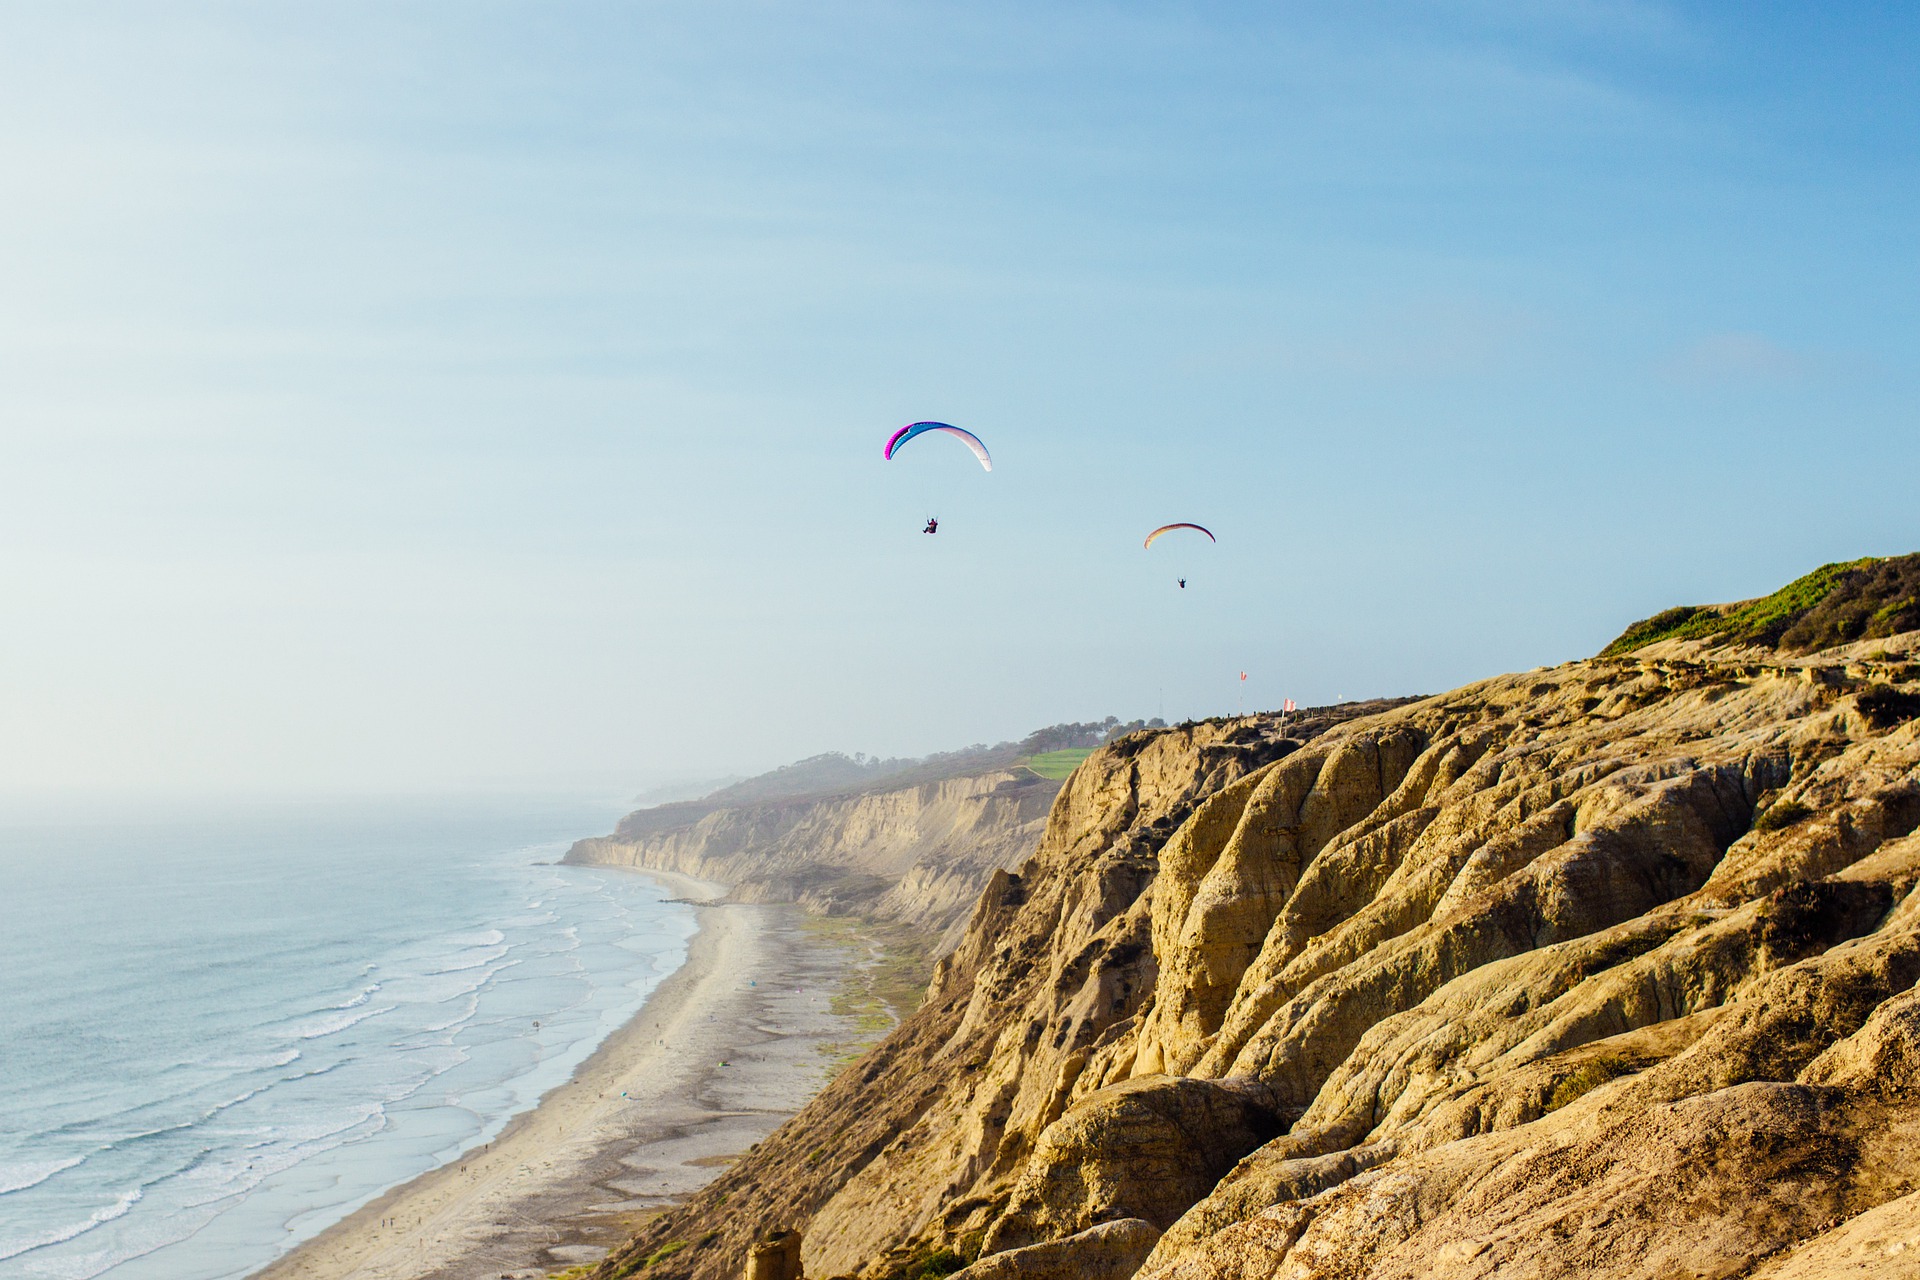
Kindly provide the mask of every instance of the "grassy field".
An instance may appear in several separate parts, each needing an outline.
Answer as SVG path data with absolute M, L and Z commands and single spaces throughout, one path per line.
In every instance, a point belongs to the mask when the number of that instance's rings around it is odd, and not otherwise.
M 1064 780 L 1092 753 L 1092 749 L 1062 749 L 1033 756 L 1022 763 L 1040 776 L 1053 780 Z

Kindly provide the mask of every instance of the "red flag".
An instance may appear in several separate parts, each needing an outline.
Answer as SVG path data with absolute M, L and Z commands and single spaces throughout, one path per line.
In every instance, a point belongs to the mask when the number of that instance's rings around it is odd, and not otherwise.
M 1289 698 L 1283 701 L 1283 712 L 1288 713 L 1293 713 L 1296 709 L 1295 701 Z

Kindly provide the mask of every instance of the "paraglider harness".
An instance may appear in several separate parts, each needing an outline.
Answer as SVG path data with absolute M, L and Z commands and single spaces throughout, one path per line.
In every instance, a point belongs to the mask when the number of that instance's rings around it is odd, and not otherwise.
M 937 518 L 930 517 L 922 532 L 926 534 L 936 534 L 938 529 L 938 523 Z

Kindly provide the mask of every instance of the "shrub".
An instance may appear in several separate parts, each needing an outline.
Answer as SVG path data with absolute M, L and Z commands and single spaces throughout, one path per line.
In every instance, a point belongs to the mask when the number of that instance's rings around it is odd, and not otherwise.
M 923 1247 L 887 1276 L 887 1280 L 942 1280 L 968 1265 L 967 1259 L 951 1248 L 944 1246 L 930 1249 Z
M 1794 800 L 1774 804 L 1754 822 L 1753 829 L 1762 834 L 1784 829 L 1813 816 L 1814 811 Z
M 1920 694 L 1899 690 L 1883 685 L 1877 685 L 1860 694 L 1857 700 L 1857 706 L 1871 727 L 1883 730 L 1916 718 L 1920 718 Z
M 1632 1064 L 1622 1059 L 1609 1056 L 1602 1056 L 1585 1061 L 1557 1083 L 1547 1102 L 1546 1111 L 1551 1112 L 1570 1104 L 1586 1093 L 1633 1070 Z
M 941 1248 L 931 1252 L 918 1262 L 909 1274 L 909 1280 L 940 1280 L 968 1266 L 967 1261 L 951 1248 Z

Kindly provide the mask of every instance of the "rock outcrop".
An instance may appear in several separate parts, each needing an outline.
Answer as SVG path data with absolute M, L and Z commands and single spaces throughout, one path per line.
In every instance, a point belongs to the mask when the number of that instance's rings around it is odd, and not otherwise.
M 1490 680 L 1419 702 L 1207 723 L 1122 739 L 1090 757 L 1059 794 L 1033 856 L 1016 873 L 996 872 L 919 1012 L 700 1197 L 652 1225 L 598 1273 L 619 1277 L 681 1241 L 648 1276 L 734 1275 L 759 1225 L 802 1226 L 806 1275 L 907 1278 L 950 1274 L 1160 1280 L 1347 1277 L 1920 1275 L 1920 632 L 1800 652 L 1718 636 L 1668 638 L 1614 656 Z M 1847 606 L 1867 618 L 1905 616 L 1870 598 Z
M 799 1233 L 789 1230 L 779 1230 L 769 1234 L 750 1248 L 742 1280 L 802 1280 L 802 1240 Z

